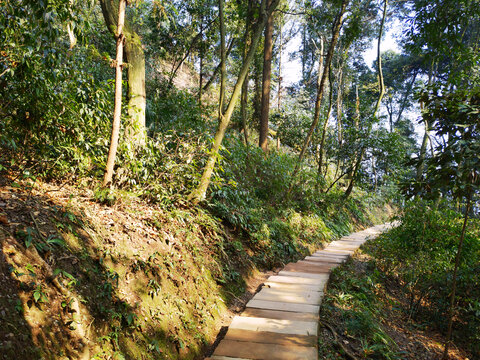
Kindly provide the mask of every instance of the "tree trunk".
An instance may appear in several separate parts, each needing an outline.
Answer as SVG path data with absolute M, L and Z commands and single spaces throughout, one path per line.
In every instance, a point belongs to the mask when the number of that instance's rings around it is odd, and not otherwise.
M 226 44 L 225 40 L 226 34 L 224 14 L 224 0 L 219 0 L 219 7 L 220 29 L 220 61 L 221 59 L 220 66 L 221 64 L 220 71 L 220 86 L 219 103 L 218 110 L 219 122 L 221 122 L 224 110 L 225 93 L 226 81 Z
M 260 116 L 259 145 L 265 153 L 268 149 L 269 118 L 270 100 L 271 69 L 273 46 L 273 16 L 271 13 L 268 18 L 265 30 L 264 45 L 264 53 L 263 51 L 264 58 L 263 65 L 262 88 L 261 113 Z M 271 0 L 268 0 L 268 6 L 270 6 Z
M 310 142 L 319 120 L 320 103 L 322 102 L 328 70 L 331 64 L 335 47 L 338 40 L 343 22 L 343 17 L 345 13 L 349 0 L 343 0 L 340 11 L 337 17 L 333 28 L 332 37 L 324 66 L 326 70 L 323 72 L 318 89 L 316 98 L 314 119 L 305 140 L 301 151 L 299 155 L 298 161 L 292 174 L 292 181 L 288 192 L 290 192 L 294 185 L 294 180 L 300 168 L 300 166 L 305 155 Z
M 282 63 L 283 41 L 283 17 L 280 22 L 279 31 L 280 41 L 279 39 L 278 62 L 278 81 L 277 102 L 277 108 L 278 112 L 280 112 L 281 106 L 282 84 Z
M 204 18 L 202 15 L 200 23 L 200 32 L 201 36 L 199 54 L 199 78 L 198 99 L 198 103 L 200 108 L 202 108 L 202 100 L 203 92 L 202 94 L 203 81 L 204 59 L 205 53 L 204 55 L 204 51 L 203 30 L 203 26 Z
M 263 30 L 267 20 L 278 4 L 280 0 L 273 0 L 268 8 L 266 6 L 266 0 L 262 0 L 260 7 L 260 17 L 255 25 L 252 38 L 252 42 L 248 52 L 247 57 L 243 63 L 240 71 L 226 110 L 222 115 L 214 138 L 214 143 L 211 150 L 201 178 L 198 187 L 190 194 L 188 198 L 193 204 L 197 204 L 204 199 L 206 194 L 218 155 L 221 144 L 237 101 L 240 96 L 242 86 L 255 53 Z
M 329 120 L 332 108 L 333 100 L 333 78 L 330 73 L 330 69 L 325 69 L 322 71 L 327 71 L 329 86 L 329 101 L 328 108 L 323 125 L 321 138 L 320 142 L 319 153 L 318 176 L 320 178 L 323 168 L 323 163 L 325 147 L 326 134 Z M 322 36 L 321 49 L 322 54 L 323 52 L 323 38 Z M 323 62 L 323 55 L 322 60 Z
M 249 76 L 248 72 L 242 87 L 241 102 L 240 114 L 241 113 L 242 124 L 244 139 L 244 144 L 248 146 L 248 134 L 247 123 L 248 115 L 247 111 L 248 105 L 248 88 Z M 245 28 L 243 49 L 242 60 L 245 61 L 248 53 L 248 49 L 250 42 L 250 24 L 252 20 L 252 9 L 253 7 L 252 0 L 248 0 L 248 4 L 247 15 L 245 24 Z
M 146 122 L 145 118 L 146 106 L 145 71 L 145 58 L 140 38 L 135 32 L 130 32 L 126 34 L 125 51 L 126 58 L 128 65 L 127 69 L 128 89 L 128 105 L 129 125 L 126 129 L 126 141 L 138 147 L 145 145 L 146 137 Z
M 254 91 L 253 104 L 252 102 L 253 108 L 253 123 L 260 123 L 261 106 L 262 88 L 261 79 L 262 73 L 261 75 L 262 63 L 261 58 L 257 52 L 256 53 L 254 59 L 254 67 L 253 71 L 254 81 Z
M 145 59 L 140 37 L 129 27 L 128 20 L 123 27 L 123 31 L 125 38 L 125 43 L 124 48 L 126 60 L 128 64 L 127 70 L 128 90 L 128 113 L 130 120 L 129 125 L 126 129 L 126 141 L 130 142 L 133 146 L 140 146 L 144 145 L 146 138 L 145 111 L 146 107 L 145 74 Z M 100 0 L 103 16 L 110 32 L 115 35 L 115 29 L 117 26 L 118 9 L 113 4 L 119 4 L 119 0 Z
M 377 48 L 377 66 L 379 81 L 379 95 L 372 117 L 375 118 L 380 107 L 385 91 L 384 81 L 383 74 L 381 56 L 381 41 L 383 34 L 383 30 L 386 18 L 388 2 L 388 0 L 384 0 L 384 5 L 383 14 L 382 18 L 379 32 Z M 354 171 L 350 180 L 349 185 L 344 195 L 345 199 L 350 195 L 353 189 L 356 177 L 358 173 L 366 148 L 363 144 L 361 150 L 355 164 Z M 371 128 L 371 125 L 368 127 Z M 370 130 L 367 132 L 370 133 Z
M 343 142 L 342 122 L 343 110 L 343 64 L 339 65 L 337 80 L 337 98 L 336 102 L 337 118 L 337 129 L 338 145 L 341 149 Z
M 123 31 L 125 20 L 125 14 L 126 0 L 119 0 L 118 17 L 116 33 L 116 58 L 115 67 L 116 71 L 115 76 L 115 95 L 114 112 L 110 145 L 103 185 L 105 187 L 110 184 L 112 180 L 116 154 L 118 145 L 120 125 L 122 100 L 122 75 L 124 39 L 125 39 Z
M 387 12 L 388 0 L 384 0 L 384 5 L 383 14 L 382 18 L 379 32 L 377 50 L 377 67 L 379 82 L 379 96 L 375 108 L 373 116 L 375 118 L 380 107 L 385 91 L 383 72 L 382 66 L 381 49 L 381 40 L 383 35 L 383 31 Z

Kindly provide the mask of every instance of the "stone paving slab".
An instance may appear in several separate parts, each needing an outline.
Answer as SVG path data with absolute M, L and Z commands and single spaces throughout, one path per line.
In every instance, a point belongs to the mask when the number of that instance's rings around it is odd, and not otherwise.
M 369 238 L 374 237 L 388 227 L 377 226 L 354 234 L 349 235 L 333 242 L 325 248 L 298 262 L 287 264 L 284 269 L 277 274 L 269 277 L 260 291 L 247 303 L 245 311 L 241 315 L 234 318 L 224 338 L 217 347 L 213 355 L 207 360 L 318 360 L 317 339 L 319 311 L 323 295 L 323 290 L 327 283 L 331 269 L 346 261 L 351 254 Z

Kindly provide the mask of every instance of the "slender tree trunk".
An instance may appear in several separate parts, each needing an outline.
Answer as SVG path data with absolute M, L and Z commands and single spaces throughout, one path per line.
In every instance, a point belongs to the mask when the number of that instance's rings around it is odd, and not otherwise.
M 277 102 L 277 109 L 279 113 L 281 108 L 282 85 L 282 64 L 283 42 L 283 17 L 280 22 L 279 33 L 280 38 L 279 42 L 279 46 L 278 77 L 278 83 Z
M 377 67 L 379 82 L 379 96 L 375 108 L 374 112 L 373 117 L 376 117 L 382 101 L 385 91 L 383 72 L 382 66 L 381 47 L 381 42 L 383 34 L 383 31 L 387 13 L 388 0 L 385 0 L 384 3 L 383 14 L 380 27 L 378 39 L 377 52 Z
M 323 71 L 327 71 L 328 80 L 329 84 L 329 101 L 327 113 L 323 124 L 321 137 L 319 151 L 318 175 L 319 179 L 322 173 L 324 158 L 325 146 L 326 134 L 329 120 L 331 113 L 333 101 L 333 78 L 330 73 L 331 73 L 330 69 L 325 68 Z M 321 49 L 322 54 L 324 49 L 323 42 L 323 38 L 322 36 Z M 323 55 L 321 59 L 323 62 Z
M 203 30 L 203 25 L 204 19 L 202 15 L 200 23 L 200 32 L 201 36 L 199 54 L 199 79 L 198 98 L 198 102 L 200 109 L 202 106 L 202 100 L 203 92 L 202 94 L 203 81 L 204 59 L 204 51 Z
M 266 6 L 266 0 L 262 0 L 260 7 L 260 17 L 254 27 L 251 46 L 250 46 L 247 57 L 243 63 L 227 107 L 225 112 L 221 118 L 214 138 L 214 142 L 208 158 L 198 187 L 190 194 L 188 198 L 194 204 L 196 204 L 204 199 L 206 194 L 218 155 L 220 147 L 237 101 L 240 96 L 242 86 L 255 53 L 263 30 L 267 20 L 270 15 L 278 5 L 279 0 L 273 0 L 268 8 Z
M 248 107 L 248 101 L 249 75 L 248 72 L 242 87 L 241 102 L 241 106 L 240 110 L 242 122 L 244 141 L 245 145 L 249 145 L 247 123 L 248 115 L 247 111 Z M 253 7 L 252 0 L 248 0 L 248 6 L 245 27 L 244 39 L 242 59 L 244 61 L 246 59 L 250 42 L 250 24 L 252 20 L 252 9 Z
M 338 145 L 341 149 L 343 142 L 342 119 L 343 113 L 343 63 L 339 65 L 337 80 L 337 97 L 336 101 L 337 121 L 337 129 Z
M 457 277 L 458 270 L 460 263 L 461 254 L 463 243 L 464 242 L 469 213 L 471 205 L 471 195 L 468 195 L 467 200 L 464 216 L 464 220 L 460 239 L 456 255 L 453 275 L 452 282 L 452 286 L 450 298 L 449 312 L 448 317 L 447 338 L 445 344 L 442 360 L 448 359 L 448 352 L 451 341 L 453 325 L 453 316 L 455 300 L 456 293 Z
M 145 59 L 140 37 L 129 26 L 128 21 L 126 21 L 123 27 L 123 32 L 125 39 L 124 50 L 127 64 L 128 106 L 129 124 L 126 128 L 126 141 L 131 143 L 135 147 L 144 145 L 146 138 L 145 112 L 146 106 L 145 77 Z M 100 0 L 103 16 L 108 29 L 115 35 L 115 30 L 118 25 L 118 10 L 114 4 L 119 4 L 119 0 Z
M 221 123 L 224 111 L 225 92 L 226 82 L 226 43 L 225 39 L 226 35 L 225 23 L 224 14 L 224 0 L 219 0 L 219 7 L 220 29 L 220 63 L 221 67 L 220 74 L 220 90 L 218 111 L 219 121 Z
M 103 185 L 105 187 L 110 184 L 112 180 L 116 154 L 118 145 L 120 125 L 122 100 L 122 75 L 124 39 L 125 39 L 123 32 L 125 17 L 126 0 L 119 0 L 118 18 L 116 34 L 116 58 L 115 67 L 116 71 L 115 76 L 115 97 L 114 112 L 110 145 Z
M 416 192 L 415 197 L 417 198 L 419 196 L 421 189 L 421 182 L 423 174 L 424 169 L 424 165 L 426 154 L 428 142 L 428 137 L 429 125 L 428 121 L 424 120 L 425 127 L 425 131 L 419 155 L 419 159 L 416 170 Z M 424 106 L 423 102 L 420 102 L 420 106 L 421 112 L 423 112 Z
M 268 143 L 269 121 L 270 99 L 271 68 L 273 48 L 273 13 L 268 18 L 265 30 L 264 45 L 264 60 L 263 65 L 262 88 L 262 93 L 259 136 L 259 145 L 265 153 L 268 151 Z M 268 0 L 268 6 L 270 6 L 271 0 Z
M 253 109 L 253 123 L 260 123 L 261 104 L 262 90 L 261 75 L 262 63 L 261 56 L 256 52 L 254 59 L 254 68 L 253 72 L 254 78 L 254 84 Z
M 376 118 L 379 109 L 383 98 L 385 93 L 385 90 L 383 74 L 381 56 L 381 40 L 383 35 L 383 31 L 387 12 L 388 0 L 385 0 L 384 3 L 383 14 L 380 27 L 378 39 L 377 50 L 377 68 L 379 80 L 379 95 L 372 117 Z M 361 166 L 361 163 L 366 149 L 365 145 L 363 145 L 357 159 L 356 160 L 353 173 L 348 187 L 344 195 L 345 199 L 350 195 L 353 189 L 356 177 Z M 371 128 L 371 125 L 368 127 Z M 367 132 L 370 133 L 370 131 Z
M 203 89 L 202 89 L 204 93 L 207 92 L 213 82 L 221 69 L 221 61 L 216 67 L 213 72 L 211 76 L 203 87 Z M 226 54 L 227 59 L 232 49 L 235 42 L 233 36 L 232 39 L 231 38 L 226 53 Z
M 411 92 L 415 83 L 415 82 L 418 72 L 415 72 L 409 85 L 404 94 L 399 111 L 397 116 L 396 123 L 398 123 L 399 122 L 404 111 L 405 110 L 408 98 L 408 96 Z
M 318 123 L 319 119 L 320 106 L 323 98 L 324 91 L 328 70 L 323 72 L 318 89 L 316 98 L 314 119 L 305 140 L 301 151 L 299 155 L 298 161 L 292 174 L 292 181 L 288 192 L 290 193 L 294 185 L 294 180 L 298 172 L 311 140 L 313 134 Z M 334 50 L 340 34 L 340 30 L 343 23 L 343 19 L 349 0 L 343 0 L 340 11 L 337 17 L 333 28 L 332 37 L 324 65 L 325 69 L 329 69 L 332 61 Z

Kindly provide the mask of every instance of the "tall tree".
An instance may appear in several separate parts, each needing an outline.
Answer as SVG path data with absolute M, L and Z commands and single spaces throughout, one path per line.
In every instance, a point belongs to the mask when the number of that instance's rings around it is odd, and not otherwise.
M 265 30 L 263 60 L 262 90 L 260 121 L 259 136 L 259 145 L 265 153 L 268 149 L 269 114 L 270 106 L 271 75 L 273 47 L 273 29 L 274 25 L 273 14 L 270 14 L 268 18 Z M 270 6 L 272 0 L 268 0 L 268 6 Z
M 145 77 L 145 58 L 140 36 L 133 30 L 133 26 L 127 19 L 123 27 L 123 31 L 125 39 L 124 52 L 125 50 L 125 58 L 127 65 L 128 103 L 128 113 L 130 121 L 126 129 L 126 141 L 136 146 L 141 146 L 145 143 L 146 135 L 146 124 L 145 120 L 146 100 Z M 119 0 L 100 0 L 103 15 L 106 24 L 111 33 L 115 35 L 118 22 L 118 16 Z
M 376 119 L 381 103 L 385 93 L 385 89 L 382 66 L 381 47 L 381 41 L 383 36 L 383 32 L 385 24 L 387 13 L 388 0 L 384 0 L 383 13 L 381 21 L 380 26 L 378 37 L 377 48 L 377 68 L 379 88 L 379 93 L 374 110 L 372 115 L 372 119 Z M 345 198 L 349 197 L 353 189 L 357 175 L 360 169 L 362 161 L 366 151 L 366 143 L 362 144 L 362 145 L 354 164 L 349 184 L 344 194 Z M 367 126 L 369 127 L 368 136 L 370 135 L 370 131 L 371 125 Z
M 248 116 L 247 112 L 248 106 L 248 100 L 249 78 L 248 72 L 246 78 L 242 86 L 241 101 L 241 110 L 240 108 L 241 115 L 244 140 L 245 145 L 248 145 L 248 135 L 247 120 Z M 245 24 L 244 42 L 243 45 L 242 59 L 244 62 L 247 57 L 251 34 L 250 35 L 251 28 L 250 24 L 252 20 L 253 0 L 247 0 L 247 12 Z
M 335 21 L 332 32 L 332 37 L 330 41 L 329 47 L 325 61 L 324 70 L 321 75 L 321 79 L 318 85 L 317 96 L 316 96 L 314 117 L 311 125 L 306 137 L 296 165 L 292 174 L 292 181 L 288 193 L 293 189 L 295 178 L 298 172 L 312 137 L 320 118 L 320 110 L 328 73 L 331 65 L 334 52 L 340 33 L 341 28 L 343 23 L 343 19 L 349 0 L 342 0 L 341 7 Z
M 105 188 L 112 180 L 116 154 L 118 145 L 120 125 L 122 101 L 122 75 L 123 59 L 124 43 L 125 37 L 123 31 L 124 29 L 126 1 L 124 0 L 119 0 L 118 5 L 118 11 L 117 27 L 115 35 L 116 39 L 115 81 L 115 100 L 113 121 L 109 152 L 103 184 Z
M 273 0 L 267 8 L 267 0 L 262 0 L 260 7 L 259 18 L 253 27 L 252 40 L 247 56 L 241 67 L 229 101 L 225 111 L 221 114 L 220 119 L 214 139 L 214 143 L 211 150 L 201 178 L 198 187 L 189 195 L 189 199 L 195 204 L 203 200 L 206 194 L 219 152 L 220 147 L 238 99 L 241 93 L 241 89 L 244 82 L 257 47 L 263 30 L 269 17 L 278 5 L 279 0 Z

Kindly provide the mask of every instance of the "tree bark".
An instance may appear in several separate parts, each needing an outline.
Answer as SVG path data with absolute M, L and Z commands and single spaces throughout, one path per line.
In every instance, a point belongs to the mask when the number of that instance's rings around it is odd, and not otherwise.
M 247 121 L 248 115 L 247 111 L 248 103 L 248 88 L 249 76 L 248 72 L 242 87 L 241 100 L 241 106 L 240 111 L 241 115 L 243 132 L 244 138 L 244 144 L 248 146 L 248 134 Z M 245 61 L 248 53 L 248 47 L 250 43 L 250 24 L 252 20 L 252 9 L 253 7 L 252 0 L 248 0 L 247 17 L 246 16 L 245 28 L 243 49 L 242 60 Z
M 377 49 L 377 67 L 379 82 L 379 96 L 374 110 L 373 117 L 375 117 L 380 107 L 385 91 L 383 72 L 382 66 L 381 49 L 381 40 L 383 35 L 383 31 L 387 12 L 388 0 L 385 0 L 384 3 L 383 14 L 380 26 Z
M 270 99 L 271 69 L 273 46 L 273 16 L 271 13 L 268 18 L 265 30 L 264 45 L 264 53 L 263 51 L 264 58 L 263 65 L 262 88 L 261 112 L 260 116 L 259 145 L 265 153 L 268 151 L 268 139 Z M 268 0 L 268 6 L 270 6 L 272 0 Z
M 206 194 L 218 155 L 220 147 L 237 101 L 240 96 L 242 86 L 248 72 L 249 67 L 254 55 L 267 20 L 270 15 L 278 5 L 279 0 L 273 0 L 267 9 L 266 0 L 262 0 L 260 7 L 260 15 L 259 19 L 255 25 L 252 38 L 252 42 L 248 52 L 247 57 L 243 63 L 227 107 L 225 112 L 221 118 L 214 139 L 214 143 L 211 150 L 201 178 L 198 187 L 190 194 L 188 198 L 193 204 L 197 204 L 204 199 Z
M 324 90 L 328 71 L 323 71 L 317 93 L 315 108 L 314 119 L 306 137 L 301 151 L 299 155 L 298 161 L 292 174 L 292 181 L 288 193 L 290 193 L 294 185 L 294 180 L 300 168 L 300 166 L 305 155 L 313 134 L 318 123 L 319 119 L 320 106 L 323 98 Z M 340 34 L 340 30 L 343 23 L 343 19 L 349 0 L 342 0 L 341 8 L 337 17 L 333 28 L 332 37 L 324 65 L 325 69 L 329 69 L 332 61 L 334 50 Z
M 220 28 L 220 60 L 221 58 L 220 66 L 221 64 L 220 71 L 220 86 L 219 103 L 218 110 L 219 122 L 221 122 L 224 110 L 225 91 L 226 83 L 226 43 L 225 39 L 226 35 L 225 23 L 224 14 L 224 0 L 219 0 L 219 6 Z
M 128 90 L 128 113 L 130 121 L 129 125 L 126 129 L 126 141 L 130 142 L 133 146 L 143 146 L 146 139 L 145 111 L 146 107 L 145 74 L 145 58 L 140 37 L 129 26 L 127 19 L 123 27 L 123 31 L 125 38 L 125 43 L 124 48 L 126 60 L 128 64 L 127 70 Z M 117 26 L 118 9 L 113 4 L 119 4 L 119 0 L 100 0 L 103 16 L 110 32 L 115 35 L 115 29 Z
M 331 113 L 333 104 L 333 77 L 330 70 L 329 73 L 329 101 L 327 113 L 325 117 L 325 120 L 323 124 L 321 139 L 319 151 L 319 157 L 318 176 L 320 177 L 322 173 L 323 169 L 325 146 L 327 128 Z M 325 166 L 325 170 L 328 168 L 328 162 Z M 325 172 L 326 175 L 326 170 Z
M 279 31 L 280 40 L 279 38 L 278 63 L 278 82 L 277 101 L 277 109 L 279 113 L 281 108 L 282 85 L 282 64 L 283 42 L 283 16 L 280 22 Z M 278 136 L 277 139 L 278 141 Z
M 145 145 L 146 137 L 146 120 L 145 116 L 146 110 L 145 68 L 145 59 L 140 36 L 132 31 L 126 34 L 125 51 L 126 59 L 128 64 L 127 73 L 128 95 L 128 105 L 129 125 L 126 129 L 126 140 L 137 147 L 141 147 Z
M 116 33 L 116 56 L 115 67 L 116 71 L 115 76 L 115 95 L 114 112 L 110 145 L 103 185 L 105 187 L 110 184 L 112 180 L 116 154 L 118 145 L 120 125 L 122 100 L 122 77 L 123 55 L 124 46 L 123 45 L 125 37 L 124 36 L 123 31 L 125 19 L 126 0 L 119 0 L 118 17 Z
M 343 142 L 342 122 L 343 110 L 343 61 L 339 66 L 337 78 L 337 97 L 336 101 L 337 121 L 337 131 L 338 145 L 341 149 Z

